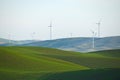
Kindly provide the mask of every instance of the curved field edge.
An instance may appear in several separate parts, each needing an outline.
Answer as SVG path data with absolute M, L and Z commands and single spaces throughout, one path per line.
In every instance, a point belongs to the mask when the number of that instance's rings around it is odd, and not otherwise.
M 23 71 L 64 71 L 75 70 L 88 69 L 87 67 L 83 66 L 70 62 L 59 59 L 54 58 L 40 55 L 41 53 L 44 54 L 43 52 L 40 52 L 33 50 L 28 49 L 29 47 L 26 48 L 26 47 L 0 47 L 0 70 L 6 70 L 11 71 L 9 70 L 14 71 L 20 71 L 18 70 Z M 49 49 L 45 49 L 46 52 Z M 54 52 L 54 51 L 55 50 L 51 51 Z M 41 49 L 40 47 L 39 49 Z M 50 53 L 49 51 L 48 53 Z
M 120 73 L 120 69 L 116 68 L 117 69 L 111 68 L 107 68 L 109 69 L 97 69 L 81 70 L 73 71 L 57 72 L 39 72 L 33 73 L 35 72 L 31 73 L 33 72 L 23 73 L 7 72 L 8 73 L 4 72 L 0 72 L 0 80 L 120 80 L 120 75 L 119 77 Z
M 104 54 L 104 50 L 102 54 L 98 53 L 100 52 L 96 53 L 98 52 L 94 53 L 95 52 L 91 53 L 83 53 L 75 52 L 65 51 L 55 50 L 55 51 L 54 53 L 46 54 L 41 54 L 41 55 L 54 58 L 59 59 L 66 61 L 68 61 L 79 65 L 83 65 L 88 67 L 91 68 L 120 68 L 120 59 L 119 57 L 115 57 L 104 55 L 103 54 L 114 55 L 120 55 L 119 52 L 120 54 L 120 50 L 116 50 L 118 51 L 115 50 L 112 51 L 112 53 L 109 54 L 109 51 L 105 51 L 105 52 Z M 37 49 L 34 50 L 36 50 L 41 52 L 41 50 Z M 43 53 L 45 51 L 43 50 L 42 50 Z M 114 54 L 114 51 L 116 52 Z
M 105 56 L 100 54 L 96 52 L 97 53 L 84 53 L 84 54 L 76 52 L 64 51 L 56 49 L 47 48 L 39 47 L 8 47 L 4 48 L 6 47 L 2 47 L 0 49 L 3 48 L 4 51 L 7 51 L 8 48 L 8 52 L 15 53 L 14 55 L 17 55 L 18 57 L 22 56 L 22 58 L 26 59 L 30 58 L 28 59 L 32 59 L 32 61 L 38 60 L 39 63 L 39 59 L 41 61 L 49 61 L 47 62 L 51 61 L 51 63 L 52 63 L 56 62 L 58 65 L 58 61 L 60 63 L 67 63 L 78 66 L 78 65 L 82 67 L 83 65 L 83 67 L 86 66 L 90 68 L 120 68 L 120 58 L 116 57 L 118 58 L 114 57 L 110 57 L 105 55 Z M 120 50 L 119 51 L 119 53 L 118 50 L 117 49 L 117 54 L 119 54 Z M 107 54 L 106 53 L 105 51 L 104 55 L 105 54 Z M 114 55 L 114 50 L 113 53 Z M 30 63 L 29 61 L 28 63 Z M 32 65 L 31 63 L 30 65 Z M 110 51 L 107 51 L 108 52 Z
M 105 75 L 111 75 L 111 76 L 105 78 L 97 79 L 95 80 L 117 80 L 118 76 L 116 76 L 114 74 L 116 74 L 117 75 L 120 74 L 119 69 L 97 69 L 100 68 L 120 68 L 120 61 L 119 57 L 115 58 L 117 57 L 108 56 L 95 53 L 88 53 L 84 54 L 76 52 L 64 51 L 56 49 L 45 48 L 39 47 L 0 47 L 0 80 L 57 80 L 75 80 L 73 79 L 80 80 L 81 78 L 83 79 L 82 80 L 90 80 L 90 78 L 93 80 L 95 76 L 101 77 Z M 90 68 L 98 68 L 96 69 L 87 70 Z M 114 73 L 112 76 L 112 74 L 108 73 Z M 115 72 L 119 73 L 117 74 Z M 83 76 L 85 77 L 82 78 L 82 77 Z M 102 75 L 103 73 L 104 75 Z M 79 75 L 81 76 L 78 76 Z M 90 75 L 92 76 L 89 76 Z

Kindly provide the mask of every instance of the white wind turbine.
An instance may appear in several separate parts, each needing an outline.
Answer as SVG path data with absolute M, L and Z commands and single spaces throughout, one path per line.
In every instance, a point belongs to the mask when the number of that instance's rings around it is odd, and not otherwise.
M 8 41 L 10 47 L 11 44 L 11 34 L 8 34 Z
M 50 40 L 52 40 L 52 21 L 51 21 L 49 26 L 48 26 L 50 29 Z
M 92 34 L 92 47 L 94 50 L 95 46 L 95 40 L 96 32 L 95 32 L 91 30 Z

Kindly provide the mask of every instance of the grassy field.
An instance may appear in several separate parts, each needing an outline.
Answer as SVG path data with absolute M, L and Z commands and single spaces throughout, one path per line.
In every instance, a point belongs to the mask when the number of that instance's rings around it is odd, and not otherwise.
M 56 49 L 45 48 L 39 47 L 0 47 L 0 80 L 75 80 L 72 78 L 76 78 L 76 80 L 81 80 L 79 79 L 86 80 L 90 80 L 90 77 L 92 80 L 119 80 L 120 78 L 118 75 L 120 74 L 120 53 L 119 55 L 120 50 L 116 50 L 104 51 L 88 53 L 80 53 L 76 52 L 64 51 Z M 94 79 L 95 76 L 97 76 L 96 79 Z M 101 77 L 101 79 L 97 79 L 99 77 Z M 110 76 L 107 75 L 112 75 Z M 69 76 L 71 77 L 68 77 Z M 87 77 L 89 78 L 86 78 Z

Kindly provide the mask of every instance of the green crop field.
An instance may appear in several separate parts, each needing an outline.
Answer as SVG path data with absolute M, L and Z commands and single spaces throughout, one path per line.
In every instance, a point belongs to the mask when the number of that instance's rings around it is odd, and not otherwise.
M 118 80 L 120 79 L 119 74 L 120 76 L 120 50 L 113 50 L 96 52 L 84 53 L 74 52 L 58 50 L 58 49 L 45 48 L 41 47 L 0 47 L 0 80 L 81 80 L 105 80 Z

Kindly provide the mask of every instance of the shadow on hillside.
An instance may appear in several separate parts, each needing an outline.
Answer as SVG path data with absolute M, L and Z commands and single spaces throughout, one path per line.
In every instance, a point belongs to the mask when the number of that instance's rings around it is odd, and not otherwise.
M 91 69 L 93 70 L 88 70 L 76 71 L 66 72 L 53 74 L 44 76 L 44 79 L 41 80 L 120 80 L 120 69 Z

